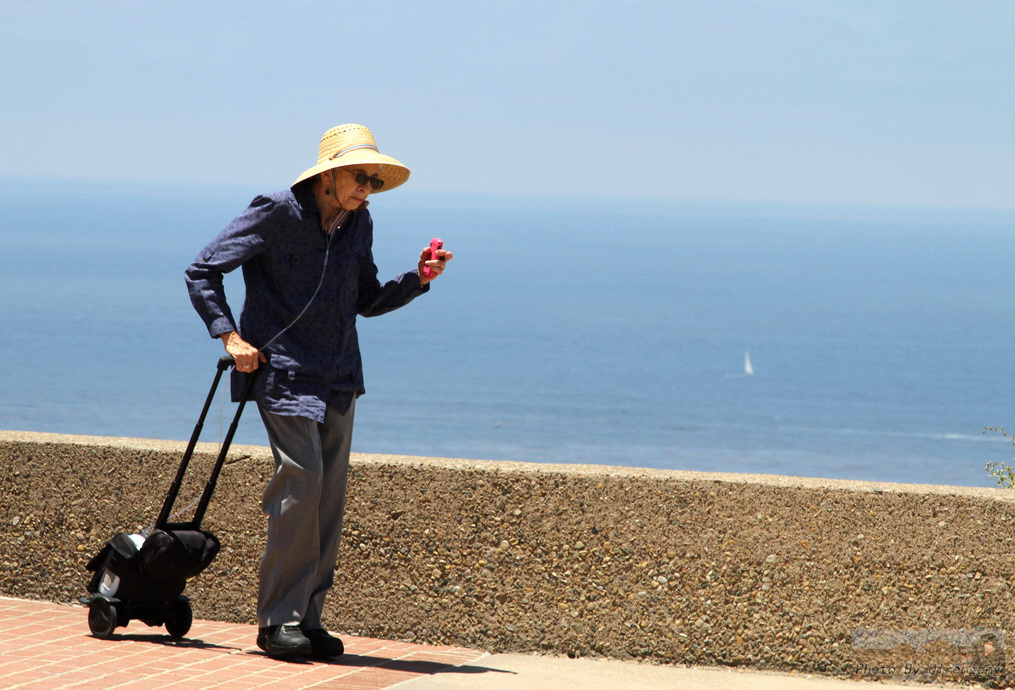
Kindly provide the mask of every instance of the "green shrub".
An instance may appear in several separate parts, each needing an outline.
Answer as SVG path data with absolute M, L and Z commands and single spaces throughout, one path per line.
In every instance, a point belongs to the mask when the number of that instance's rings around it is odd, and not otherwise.
M 1015 488 L 1015 467 L 1006 463 L 992 462 L 988 462 L 985 468 L 988 473 L 995 478 L 999 486 L 1003 488 Z M 986 427 L 983 433 L 992 432 L 998 432 L 1015 445 L 1015 436 L 1006 433 L 1003 427 Z

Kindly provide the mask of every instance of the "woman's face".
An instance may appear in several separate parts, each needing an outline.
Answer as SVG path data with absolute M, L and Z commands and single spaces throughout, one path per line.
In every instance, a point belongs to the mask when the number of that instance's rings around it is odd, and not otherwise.
M 367 199 L 372 191 L 372 187 L 369 183 L 361 185 L 357 183 L 356 176 L 360 173 L 373 177 L 377 175 L 380 168 L 380 164 L 364 164 L 332 169 L 332 180 L 334 184 L 335 199 L 344 210 L 350 211 L 358 209 Z

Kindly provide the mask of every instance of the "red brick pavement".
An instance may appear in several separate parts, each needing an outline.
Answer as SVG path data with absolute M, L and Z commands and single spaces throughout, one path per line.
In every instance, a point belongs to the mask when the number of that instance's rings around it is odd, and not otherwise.
M 454 667 L 486 657 L 486 652 L 458 647 L 441 647 L 344 636 L 345 655 L 333 661 L 282 662 L 268 658 L 255 646 L 256 626 L 195 620 L 186 638 L 175 642 L 162 628 L 152 628 L 135 621 L 108 640 L 99 640 L 89 633 L 86 607 L 0 597 L 0 688 L 50 689 L 55 688 L 177 688 L 238 690 L 267 687 L 317 688 L 339 688 L 351 690 L 382 690 L 421 676 L 454 671 Z

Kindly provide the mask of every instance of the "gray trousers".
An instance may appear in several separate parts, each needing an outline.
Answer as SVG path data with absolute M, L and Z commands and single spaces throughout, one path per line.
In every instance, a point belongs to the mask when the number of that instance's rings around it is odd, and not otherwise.
M 275 462 L 275 471 L 263 494 L 262 509 L 269 519 L 267 543 L 260 567 L 257 618 L 260 626 L 298 625 L 305 630 L 320 628 L 324 600 L 334 581 L 334 572 L 341 535 L 355 404 L 355 400 L 345 415 L 328 405 L 324 424 L 300 417 L 275 415 L 260 408 Z

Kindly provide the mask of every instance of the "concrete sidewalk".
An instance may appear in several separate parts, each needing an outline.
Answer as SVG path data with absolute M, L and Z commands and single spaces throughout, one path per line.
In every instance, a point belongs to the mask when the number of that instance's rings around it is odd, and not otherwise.
M 217 688 L 225 690 L 260 688 L 337 688 L 353 690 L 378 690 L 398 686 L 407 690 L 489 689 L 554 690 L 577 688 L 584 690 L 727 689 L 734 690 L 856 690 L 868 686 L 852 681 L 738 670 L 656 666 L 631 662 L 506 654 L 491 655 L 474 649 L 413 644 L 342 635 L 347 654 L 332 662 L 281 662 L 268 658 L 255 646 L 256 626 L 195 620 L 187 638 L 175 642 L 161 629 L 134 622 L 106 641 L 89 634 L 86 607 L 0 597 L 0 687 L 41 689 L 68 688 Z M 913 688 L 902 684 L 878 683 L 879 688 Z

